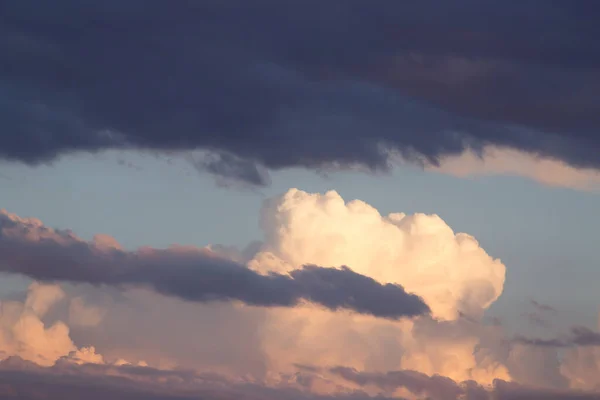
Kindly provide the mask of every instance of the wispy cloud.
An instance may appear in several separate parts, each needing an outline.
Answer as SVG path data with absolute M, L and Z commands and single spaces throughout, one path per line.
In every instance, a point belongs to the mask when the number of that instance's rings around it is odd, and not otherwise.
M 591 346 L 600 346 L 600 333 L 586 327 L 580 326 L 571 327 L 570 333 L 562 337 L 552 338 L 548 339 L 538 338 L 530 338 L 522 336 L 518 336 L 515 338 L 515 342 L 532 346 L 549 347 L 558 347 Z

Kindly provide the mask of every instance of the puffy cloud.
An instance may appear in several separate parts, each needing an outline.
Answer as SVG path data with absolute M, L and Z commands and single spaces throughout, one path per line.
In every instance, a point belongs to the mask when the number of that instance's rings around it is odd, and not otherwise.
M 160 292 L 193 301 L 202 300 L 202 291 L 207 286 L 194 281 L 198 269 L 203 272 L 203 263 L 214 263 L 212 271 L 223 268 L 223 286 L 231 293 L 240 289 L 231 273 L 243 269 L 244 285 L 271 279 L 295 282 L 293 286 L 281 286 L 287 297 L 300 287 L 304 298 L 318 304 L 302 303 L 295 308 L 258 310 L 234 304 L 196 304 L 160 296 L 144 290 L 126 290 L 124 301 L 105 301 L 92 296 L 98 289 L 73 290 L 65 314 L 77 343 L 95 346 L 106 360 L 147 360 L 153 365 L 184 365 L 200 370 L 212 369 L 228 373 L 248 373 L 266 376 L 290 371 L 292 364 L 341 365 L 370 370 L 409 368 L 429 374 L 445 374 L 456 380 L 474 379 L 489 383 L 495 378 L 510 378 L 499 357 L 478 350 L 484 337 L 498 335 L 493 327 L 469 325 L 465 315 L 476 319 L 502 292 L 505 268 L 501 262 L 490 257 L 470 235 L 454 232 L 438 216 L 393 214 L 384 216 L 362 201 L 345 202 L 337 193 L 311 194 L 293 189 L 287 193 L 266 203 L 262 218 L 265 239 L 246 269 L 240 263 L 249 256 L 213 245 L 214 250 L 183 247 L 161 250 L 143 248 L 135 252 L 124 250 L 110 237 L 98 236 L 91 242 L 85 242 L 70 232 L 50 229 L 37 220 L 23 219 L 4 212 L 0 245 L 5 261 L 3 268 L 47 279 L 68 279 L 75 282 L 118 283 L 144 283 Z M 419 311 L 399 285 L 409 287 L 429 304 L 434 318 L 419 318 L 414 321 L 391 321 L 339 310 L 334 313 L 321 307 L 327 304 L 331 310 L 342 308 L 390 317 L 393 313 L 412 315 Z M 194 323 L 194 317 L 171 346 L 162 343 L 172 342 L 173 330 L 158 327 L 178 326 L 191 315 L 212 322 L 215 331 Z M 183 346 L 193 338 L 192 331 L 203 337 L 220 337 L 218 351 L 201 341 L 193 346 Z M 325 265 L 351 265 L 356 271 L 309 266 L 318 263 Z M 248 339 L 237 345 L 236 334 L 230 337 L 221 333 L 230 330 L 248 335 Z M 249 359 L 248 365 L 234 361 L 242 356 Z M 248 347 L 260 349 L 246 355 Z M 230 255 L 238 262 L 227 261 Z
M 50 285 L 33 282 L 29 287 L 24 302 L 14 301 L 0 301 L 0 360 L 9 360 L 12 356 L 40 366 L 48 367 L 60 364 L 78 364 L 132 365 L 131 363 L 122 359 L 106 363 L 103 355 L 97 352 L 95 346 L 86 346 L 78 348 L 72 339 L 70 327 L 64 322 L 56 319 L 56 315 L 51 316 L 50 310 L 60 309 L 61 302 L 68 296 L 62 288 L 55 284 Z M 137 365 L 148 365 L 142 359 Z M 88 328 L 91 326 L 83 324 Z
M 25 302 L 24 307 L 31 310 L 35 315 L 42 316 L 47 313 L 50 308 L 57 302 L 64 298 L 65 294 L 59 286 L 55 285 L 43 285 L 37 282 L 33 282 L 29 287 L 29 292 Z
M 236 262 L 218 256 L 209 250 L 192 247 L 173 247 L 167 250 L 144 248 L 132 253 L 121 249 L 114 239 L 104 236 L 96 237 L 92 243 L 85 242 L 69 232 L 57 231 L 46 227 L 38 220 L 21 218 L 0 210 L 0 255 L 4 259 L 0 267 L 3 271 L 20 273 L 36 279 L 49 281 L 58 280 L 96 284 L 119 285 L 146 285 L 162 293 L 200 302 L 238 300 L 250 305 L 291 307 L 303 300 L 312 302 L 333 310 L 342 308 L 386 318 L 410 317 L 429 313 L 429 308 L 419 297 L 408 293 L 400 286 L 394 283 L 381 284 L 371 278 L 354 272 L 345 266 L 339 269 L 306 265 L 287 274 L 272 273 L 261 275 Z
M 107 368 L 144 363 L 171 370 L 181 367 L 222 373 L 228 376 L 266 382 L 269 387 L 292 383 L 298 390 L 331 395 L 361 389 L 370 394 L 385 393 L 408 398 L 418 396 L 407 387 L 366 387 L 320 372 L 337 365 L 367 374 L 411 370 L 414 377 L 439 376 L 441 382 L 461 382 L 459 388 L 491 385 L 499 379 L 528 385 L 554 387 L 554 392 L 568 385 L 581 389 L 596 389 L 595 365 L 600 365 L 591 346 L 584 353 L 579 345 L 591 344 L 592 332 L 579 329 L 571 331 L 572 346 L 563 359 L 556 349 L 511 340 L 501 326 L 483 324 L 479 316 L 501 295 L 506 267 L 498 260 L 494 260 L 467 234 L 455 233 L 438 216 L 393 214 L 384 216 L 367 204 L 358 200 L 346 202 L 336 193 L 312 194 L 294 189 L 265 203 L 261 220 L 265 241 L 242 252 L 218 246 L 202 249 L 189 247 L 172 250 L 141 249 L 136 252 L 127 251 L 106 235 L 85 243 L 71 232 L 53 230 L 36 221 L 3 214 L 0 249 L 6 252 L 3 268 L 12 268 L 7 261 L 16 261 L 36 274 L 58 274 L 85 277 L 63 287 L 33 284 L 24 303 L 3 303 L 3 332 L 12 332 L 14 321 L 30 319 L 17 334 L 30 341 L 29 350 L 6 343 L 5 356 L 17 355 L 42 365 L 98 363 Z M 234 302 L 197 302 L 193 295 L 167 296 L 174 293 L 143 288 L 81 285 L 90 277 L 113 285 L 121 267 L 127 272 L 127 257 L 132 254 L 141 259 L 157 260 L 155 266 L 197 266 L 202 257 L 226 261 L 250 272 L 257 277 L 285 276 L 296 282 L 316 304 L 302 302 L 291 308 L 257 308 Z M 397 291 L 400 284 L 429 303 L 433 315 L 406 320 L 393 320 L 352 312 L 376 307 L 382 315 L 405 305 L 402 301 L 387 301 L 387 290 Z M 310 266 L 314 264 L 355 266 L 357 272 Z M 296 364 L 315 366 L 313 371 L 297 372 Z M 56 343 L 35 338 L 50 335 Z M 539 312 L 556 312 L 538 304 Z M 382 297 L 370 297 L 372 286 Z M 33 267 L 29 260 L 48 262 Z M 19 243 L 27 246 L 28 252 L 18 248 Z M 59 300 L 62 307 L 58 307 L 49 308 Z M 53 351 L 41 355 L 40 348 Z M 68 321 L 71 329 L 58 320 Z M 495 393 L 506 387 L 499 384 Z
M 77 349 L 69 336 L 69 329 L 65 323 L 59 321 L 47 327 L 41 319 L 52 306 L 64 296 L 64 292 L 56 285 L 42 285 L 34 282 L 29 288 L 26 300 L 22 303 L 15 301 L 4 301 L 0 303 L 0 350 L 2 358 L 15 355 L 38 364 L 47 366 L 53 365 L 56 360 Z
M 332 265 L 350 265 L 355 271 L 386 283 L 398 283 L 408 290 L 422 297 L 431 308 L 434 316 L 448 320 L 456 319 L 461 314 L 478 315 L 500 296 L 503 289 L 506 268 L 500 261 L 489 256 L 479 245 L 475 238 L 465 233 L 455 233 L 438 215 L 392 213 L 384 217 L 373 207 L 362 201 L 356 200 L 346 203 L 338 193 L 331 191 L 324 194 L 311 194 L 293 188 L 284 195 L 268 201 L 263 209 L 262 224 L 266 239 L 263 249 L 249 265 L 258 270 L 290 271 L 305 264 Z
M 77 364 L 104 364 L 104 359 L 102 355 L 96 353 L 95 347 L 91 346 L 90 347 L 86 347 L 70 352 L 65 358 Z
M 106 1 L 100 5 L 66 1 L 57 6 L 39 6 L 34 0 L 25 0 L 3 6 L 0 49 L 8 61 L 0 71 L 0 117 L 4 124 L 0 144 L 0 158 L 36 164 L 76 151 L 94 152 L 109 148 L 169 151 L 199 149 L 215 153 L 195 164 L 203 170 L 257 184 L 269 183 L 262 169 L 361 165 L 373 169 L 388 169 L 391 152 L 435 164 L 439 158 L 490 144 L 560 159 L 572 165 L 598 169 L 599 127 L 596 96 L 599 86 L 600 51 L 596 43 L 598 6 L 585 2 L 552 3 L 536 0 L 521 4 L 467 0 L 448 2 L 420 2 L 409 6 L 393 2 L 376 5 L 355 0 L 325 4 L 316 1 L 287 3 L 263 0 L 253 5 L 180 2 L 176 4 Z M 432 22 L 425 27 L 413 22 L 422 19 Z
M 483 337 L 500 335 L 496 328 L 467 323 L 470 318 L 478 319 L 486 308 L 501 295 L 506 269 L 501 262 L 490 257 L 470 235 L 455 232 L 436 215 L 394 213 L 384 216 L 368 204 L 357 200 L 346 202 L 334 190 L 323 194 L 312 194 L 293 189 L 283 195 L 266 202 L 262 214 L 261 223 L 265 236 L 263 247 L 247 265 L 261 273 L 294 271 L 306 263 L 339 264 L 353 265 L 356 271 L 381 281 L 398 283 L 422 297 L 431 308 L 433 317 L 392 323 L 368 317 L 341 313 L 332 314 L 310 306 L 283 311 L 269 311 L 264 330 L 265 341 L 264 348 L 274 370 L 282 370 L 294 363 L 323 366 L 340 365 L 375 371 L 403 368 L 413 369 L 429 374 L 442 374 L 458 380 L 476 379 L 489 384 L 494 378 L 510 379 L 510 375 L 491 349 L 489 356 L 478 350 Z

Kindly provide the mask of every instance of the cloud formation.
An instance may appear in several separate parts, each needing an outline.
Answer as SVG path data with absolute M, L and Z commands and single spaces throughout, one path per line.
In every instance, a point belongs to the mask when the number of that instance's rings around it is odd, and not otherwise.
M 448 374 L 455 379 L 473 379 L 489 383 L 494 377 L 510 378 L 500 358 L 475 351 L 483 337 L 494 334 L 492 328 L 475 328 L 466 322 L 477 318 L 501 295 L 506 267 L 501 262 L 489 256 L 471 235 L 455 232 L 436 215 L 394 213 L 385 216 L 369 205 L 358 200 L 347 202 L 334 192 L 312 194 L 293 189 L 266 202 L 260 221 L 266 238 L 262 245 L 245 255 L 217 246 L 202 249 L 178 247 L 162 250 L 143 248 L 134 252 L 123 250 L 111 236 L 98 235 L 88 243 L 69 232 L 50 229 L 37 220 L 2 213 L 2 234 L 0 244 L 4 270 L 27 274 L 43 280 L 68 280 L 72 282 L 146 287 L 160 293 L 198 302 L 197 308 L 142 292 L 125 289 L 126 297 L 138 306 L 106 302 L 90 288 L 74 292 L 61 318 L 69 321 L 78 343 L 96 345 L 105 358 L 124 358 L 169 363 L 169 352 L 151 352 L 147 348 L 168 340 L 168 333 L 154 327 L 155 314 L 145 312 L 146 303 L 175 319 L 162 320 L 161 325 L 182 324 L 174 317 L 199 316 L 224 330 L 234 329 L 248 337 L 247 345 L 260 350 L 243 356 L 253 361 L 246 366 L 231 361 L 243 351 L 233 338 L 223 337 L 221 348 L 229 349 L 218 356 L 201 343 L 191 348 L 162 346 L 190 366 L 203 367 L 185 355 L 193 354 L 205 361 L 204 367 L 228 371 L 266 373 L 287 371 L 292 364 L 345 365 L 360 369 L 386 369 L 409 368 L 432 374 Z M 212 300 L 234 299 L 267 305 L 279 301 L 294 308 L 264 308 L 261 314 L 223 305 L 216 308 Z M 138 333 L 148 338 L 148 344 L 141 346 L 125 339 L 134 333 L 118 327 L 131 322 L 146 328 Z M 414 322 L 388 320 L 394 316 L 409 316 L 426 313 L 430 307 L 432 316 L 445 324 L 426 317 Z M 321 268 L 313 265 L 352 265 L 355 272 L 345 269 Z M 207 331 L 190 322 L 189 331 Z M 364 313 L 330 312 L 341 308 Z M 205 335 L 215 335 L 221 330 L 216 328 Z M 405 288 L 417 296 L 409 295 L 399 287 Z M 195 281 L 212 278 L 210 283 Z M 214 271 L 222 267 L 223 275 Z
M 355 271 L 384 283 L 397 283 L 421 297 L 431 308 L 433 319 L 428 318 L 390 323 L 365 316 L 333 314 L 308 305 L 290 310 L 270 310 L 265 322 L 263 347 L 273 370 L 286 371 L 294 363 L 323 366 L 343 365 L 362 370 L 414 369 L 429 374 L 442 374 L 458 380 L 472 379 L 489 384 L 496 377 L 511 379 L 501 359 L 481 339 L 498 335 L 496 328 L 470 324 L 468 320 L 479 320 L 483 313 L 502 293 L 506 269 L 502 262 L 489 256 L 473 237 L 464 233 L 456 233 L 437 215 L 393 213 L 382 215 L 375 208 L 360 200 L 345 201 L 337 192 L 310 193 L 291 188 L 287 193 L 267 201 L 263 208 L 261 220 L 265 240 L 262 247 L 247 265 L 260 273 L 294 271 L 306 264 L 329 265 L 352 265 Z
M 90 364 L 80 365 L 62 362 L 50 367 L 41 367 L 15 357 L 0 362 L 0 393 L 6 398 L 17 398 L 27 400 L 58 398 L 69 400 L 85 397 L 93 400 L 111 398 L 127 400 L 149 399 L 154 400 L 176 400 L 205 398 L 227 400 L 279 399 L 304 400 L 361 400 L 416 399 L 423 395 L 432 400 L 535 400 L 540 399 L 559 400 L 598 400 L 600 395 L 577 391 L 559 391 L 534 388 L 499 380 L 489 387 L 483 387 L 473 382 L 458 383 L 443 377 L 422 375 L 413 371 L 394 371 L 386 373 L 365 373 L 343 367 L 332 368 L 330 376 L 341 375 L 348 384 L 354 384 L 358 387 L 338 387 L 336 392 L 325 394 L 310 393 L 303 385 L 312 379 L 328 380 L 319 371 L 306 369 L 302 372 L 283 380 L 276 385 L 266 385 L 262 382 L 255 382 L 244 380 L 233 380 L 213 374 L 197 374 L 191 371 L 181 370 L 169 371 L 146 367 Z M 380 393 L 374 396 L 361 389 L 370 385 L 385 390 L 390 388 L 409 387 L 408 398 Z
M 387 169 L 396 155 L 436 165 L 441 158 L 493 145 L 557 159 L 575 167 L 598 169 L 600 116 L 595 95 L 600 87 L 600 47 L 592 39 L 600 34 L 596 22 L 600 10 L 595 3 L 530 1 L 525 4 L 463 0 L 445 4 L 429 1 L 408 5 L 391 2 L 374 4 L 357 1 L 298 1 L 286 4 L 272 0 L 261 0 L 250 7 L 243 2 L 163 3 L 105 1 L 100 5 L 66 0 L 58 6 L 42 6 L 30 0 L 1 5 L 0 49 L 7 60 L 0 69 L 0 119 L 4 122 L 0 144 L 0 158 L 32 164 L 50 161 L 64 154 L 115 149 L 143 149 L 163 151 L 200 150 L 210 152 L 209 158 L 197 161 L 199 169 L 261 185 L 269 182 L 264 169 L 361 165 L 373 169 Z M 424 18 L 431 22 L 425 26 L 413 22 Z
M 600 346 L 600 333 L 583 326 L 576 326 L 571 328 L 569 335 L 562 338 L 553 338 L 549 339 L 535 338 L 531 338 L 520 336 L 516 337 L 515 341 L 522 344 L 545 347 L 562 347 L 585 346 Z
M 11 301 L 0 301 L 0 353 L 4 359 L 9 356 L 17 356 L 43 366 L 52 366 L 56 360 L 72 351 L 76 351 L 76 347 L 69 336 L 69 327 L 59 320 L 47 328 L 42 320 L 44 316 L 53 305 L 64 297 L 64 292 L 56 285 L 42 285 L 35 283 L 30 286 L 25 302 Z
M 263 272 L 272 271 L 282 272 L 295 270 L 305 264 L 330 265 L 350 265 L 357 272 L 371 277 L 383 283 L 398 283 L 411 292 L 421 296 L 430 307 L 435 317 L 448 320 L 458 319 L 461 314 L 477 317 L 498 298 L 502 292 L 505 278 L 505 267 L 500 260 L 492 258 L 480 246 L 475 238 L 465 233 L 456 233 L 437 215 L 393 213 L 382 215 L 375 208 L 360 200 L 346 201 L 335 191 L 324 193 L 309 193 L 296 189 L 290 189 L 287 193 L 267 201 L 262 212 L 261 224 L 265 234 L 265 245 L 248 265 Z
M 502 293 L 506 266 L 489 256 L 470 235 L 455 232 L 436 215 L 392 213 L 384 216 L 363 201 L 346 201 L 333 191 L 322 194 L 293 189 L 264 203 L 261 221 L 265 240 L 242 251 L 220 246 L 125 250 L 111 236 L 99 235 L 87 243 L 70 232 L 51 229 L 34 219 L 26 219 L 4 212 L 0 215 L 0 253 L 2 269 L 41 277 L 49 281 L 70 280 L 61 286 L 34 284 L 23 300 L 15 303 L 14 312 L 3 312 L 0 321 L 3 327 L 2 359 L 14 355 L 50 368 L 38 370 L 28 364 L 26 376 L 8 375 L 0 389 L 27 397 L 35 387 L 46 393 L 59 388 L 47 385 L 50 380 L 68 391 L 71 384 L 87 385 L 89 373 L 105 386 L 119 377 L 113 396 L 163 396 L 166 384 L 172 396 L 238 398 L 358 399 L 395 397 L 413 400 L 428 396 L 433 399 L 594 398 L 595 394 L 579 393 L 569 389 L 598 390 L 597 347 L 575 344 L 568 347 L 536 346 L 519 342 L 500 325 L 484 323 L 482 314 Z M 282 287 L 298 298 L 293 307 L 247 307 L 243 302 L 279 299 L 279 291 L 270 286 L 284 280 Z M 410 319 L 391 319 L 390 314 L 415 312 L 407 297 L 429 306 L 432 314 Z M 551 307 L 533 303 L 539 313 L 556 313 Z M 355 270 L 318 267 L 314 265 L 352 265 Z M 195 376 L 209 372 L 214 373 L 207 390 L 207 379 Z M 156 377 L 141 388 L 142 374 Z M 130 372 L 133 364 L 153 366 Z M 214 273 L 215 268 L 224 268 L 226 278 Z M 255 285 L 265 293 L 253 298 Z M 217 384 L 213 386 L 215 373 L 224 374 Z M 0 364 L 0 376 L 3 367 L 15 362 L 9 359 Z M 214 289 L 201 280 L 211 278 Z M 242 302 L 212 301 L 233 298 Z M 239 279 L 234 276 L 240 268 L 244 271 Z M 58 342 L 50 346 L 47 337 Z
M 600 399 L 600 394 L 579 391 L 557 390 L 535 388 L 501 380 L 495 380 L 491 387 L 482 386 L 472 381 L 458 383 L 446 377 L 440 376 L 430 376 L 414 371 L 392 371 L 385 373 L 366 373 L 343 367 L 333 367 L 331 372 L 340 376 L 363 387 L 370 385 L 378 387 L 384 391 L 393 391 L 399 388 L 405 388 L 415 395 L 420 396 L 433 400 L 457 400 L 461 399 L 484 400 L 518 399 L 527 400 L 532 399 L 565 400 L 578 399 L 585 400 Z
M 144 285 L 164 294 L 177 296 L 187 300 L 203 302 L 237 300 L 250 305 L 269 307 L 277 306 L 293 307 L 303 300 L 312 302 L 333 310 L 342 308 L 386 318 L 412 317 L 429 313 L 429 308 L 418 296 L 409 294 L 399 285 L 392 283 L 381 284 L 370 277 L 358 274 L 347 267 L 339 269 L 306 265 L 302 268 L 283 274 L 278 273 L 260 274 L 240 264 L 218 256 L 209 250 L 190 247 L 175 247 L 164 250 L 145 248 L 135 252 L 124 251 L 113 238 L 105 235 L 96 236 L 93 242 L 85 242 L 70 232 L 54 230 L 45 226 L 38 220 L 29 218 L 24 219 L 0 210 L 0 270 L 25 275 L 37 280 L 77 282 L 98 285 Z

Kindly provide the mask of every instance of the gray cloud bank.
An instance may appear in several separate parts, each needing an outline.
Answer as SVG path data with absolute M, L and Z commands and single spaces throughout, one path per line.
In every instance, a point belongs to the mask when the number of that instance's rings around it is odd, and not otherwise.
M 393 284 L 382 284 L 369 277 L 354 272 L 346 266 L 339 269 L 307 265 L 288 274 L 271 273 L 262 275 L 240 264 L 217 255 L 205 249 L 185 247 L 175 247 L 168 249 L 143 248 L 134 252 L 122 250 L 112 238 L 98 235 L 93 242 L 86 242 L 67 231 L 58 231 L 45 227 L 37 220 L 23 219 L 0 210 L 0 271 L 25 275 L 40 281 L 62 281 L 88 283 L 96 285 L 139 285 L 149 287 L 162 294 L 180 297 L 185 300 L 203 302 L 237 300 L 250 305 L 269 307 L 277 306 L 293 307 L 303 300 L 319 304 L 331 310 L 346 309 L 365 314 L 394 319 L 428 314 L 430 310 L 420 297 L 406 292 L 401 286 Z
M 54 367 L 44 368 L 16 357 L 0 362 L 0 394 L 2 398 L 27 400 L 56 399 L 72 400 L 85 398 L 92 400 L 183 400 L 187 399 L 226 400 L 280 399 L 301 400 L 365 400 L 370 398 L 363 393 L 335 396 L 321 396 L 302 392 L 297 389 L 283 387 L 277 389 L 250 383 L 235 383 L 215 375 L 201 376 L 189 371 L 165 371 L 146 367 L 124 366 L 119 367 L 102 365 L 87 364 L 80 366 L 60 361 Z
M 40 367 L 15 356 L 0 362 L 0 394 L 2 398 L 30 400 L 57 398 L 68 400 L 84 398 L 92 400 L 100 399 L 131 400 L 144 399 L 157 400 L 210 399 L 229 400 L 274 399 L 307 400 L 365 400 L 370 399 L 385 400 L 393 398 L 383 394 L 372 397 L 364 391 L 349 388 L 339 394 L 321 395 L 311 393 L 303 389 L 313 379 L 319 379 L 315 371 L 305 371 L 289 377 L 277 386 L 269 387 L 259 382 L 232 381 L 214 374 L 197 374 L 191 371 L 179 370 L 166 371 L 147 367 L 90 364 L 78 365 L 61 360 L 51 367 Z M 336 367 L 330 371 L 361 387 L 371 385 L 386 389 L 406 388 L 412 393 L 433 400 L 457 400 L 461 399 L 480 400 L 599 400 L 600 395 L 575 391 L 558 391 L 538 389 L 499 380 L 491 387 L 485 388 L 473 382 L 457 383 L 447 378 L 436 376 L 429 376 L 412 371 L 395 371 L 387 373 L 367 373 L 344 367 Z
M 392 391 L 399 388 L 405 388 L 415 395 L 423 396 L 428 399 L 437 400 L 457 400 L 461 399 L 478 400 L 564 400 L 600 400 L 600 394 L 570 390 L 559 390 L 535 388 L 524 386 L 517 383 L 509 382 L 497 379 L 491 387 L 484 387 L 473 381 L 458 383 L 447 377 L 435 375 L 430 376 L 414 371 L 392 371 L 385 373 L 360 372 L 354 369 L 345 367 L 335 367 L 330 370 L 347 380 L 355 383 L 362 387 L 372 385 Z
M 375 169 L 388 169 L 391 151 L 412 159 L 436 163 L 441 157 L 488 145 L 500 145 L 556 158 L 578 167 L 600 168 L 600 115 L 597 97 L 600 85 L 599 5 L 595 2 L 541 1 L 516 2 L 471 0 L 406 2 L 343 0 L 326 1 L 201 1 L 109 0 L 101 2 L 66 0 L 57 4 L 25 0 L 0 3 L 0 121 L 0 158 L 32 164 L 50 161 L 63 154 L 111 149 L 144 149 L 161 151 L 203 149 L 213 154 L 194 163 L 199 169 L 261 185 L 269 182 L 265 169 L 360 165 Z

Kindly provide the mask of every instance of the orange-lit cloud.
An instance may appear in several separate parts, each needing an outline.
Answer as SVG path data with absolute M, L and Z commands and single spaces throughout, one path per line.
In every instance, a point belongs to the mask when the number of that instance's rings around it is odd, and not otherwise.
M 392 213 L 386 216 L 361 200 L 346 202 L 338 193 L 313 194 L 294 189 L 265 203 L 261 220 L 265 238 L 254 254 L 244 258 L 241 253 L 214 245 L 209 248 L 176 247 L 166 250 L 144 248 L 131 253 L 108 236 L 98 236 L 91 242 L 83 241 L 70 232 L 52 230 L 36 220 L 10 216 L 3 227 L 1 240 L 25 243 L 29 252 L 43 250 L 31 259 L 40 265 L 22 262 L 29 253 L 10 253 L 8 270 L 31 272 L 33 267 L 55 268 L 57 261 L 65 261 L 61 274 L 68 274 L 83 261 L 91 261 L 74 272 L 102 278 L 108 286 L 89 286 L 76 281 L 95 283 L 92 279 L 71 279 L 76 282 L 59 286 L 33 284 L 25 301 L 12 307 L 16 310 L 3 315 L 4 336 L 29 344 L 19 347 L 8 340 L 3 342 L 4 357 L 17 356 L 43 366 L 90 368 L 90 363 L 113 373 L 119 365 L 150 365 L 161 370 L 191 369 L 199 373 L 217 372 L 233 380 L 242 378 L 267 390 L 293 387 L 306 397 L 307 392 L 343 396 L 359 389 L 363 395 L 386 394 L 412 399 L 425 394 L 445 400 L 439 393 L 404 386 L 391 389 L 387 385 L 362 385 L 330 371 L 336 365 L 372 377 L 390 371 L 412 371 L 463 387 L 468 382 L 488 393 L 496 381 L 496 394 L 511 381 L 521 390 L 523 384 L 556 389 L 594 389 L 594 353 L 568 353 L 563 361 L 555 349 L 512 341 L 501 326 L 482 322 L 483 313 L 502 294 L 506 269 L 503 263 L 487 254 L 470 234 L 455 232 L 437 215 Z M 397 320 L 356 313 L 357 307 L 326 307 L 327 301 L 309 302 L 310 296 L 288 308 L 259 308 L 238 302 L 197 302 L 196 292 L 174 297 L 170 291 L 156 290 L 159 280 L 143 287 L 114 285 L 112 272 L 129 268 L 129 257 L 159 261 L 162 280 L 169 280 L 180 266 L 188 266 L 193 277 L 199 260 L 215 260 L 236 265 L 259 277 L 296 276 L 308 264 L 351 265 L 362 278 L 385 284 L 397 284 L 420 296 L 430 306 L 432 314 Z M 324 287 L 329 296 L 352 281 L 352 275 L 344 275 L 342 287 L 309 274 L 311 285 Z M 370 292 L 357 292 L 366 304 L 382 302 Z M 393 299 L 379 306 L 396 307 Z M 309 372 L 299 372 L 298 365 L 307 366 Z M 453 389 L 458 399 L 466 394 Z M 348 301 L 358 304 L 352 294 Z M 22 324 L 28 329 L 14 329 Z
M 486 147 L 481 156 L 470 150 L 455 156 L 450 156 L 442 158 L 439 166 L 427 166 L 426 169 L 460 177 L 491 175 L 519 176 L 531 179 L 545 185 L 559 187 L 598 192 L 600 191 L 600 173 L 597 169 L 589 168 L 577 168 L 562 161 L 532 154 L 520 150 L 498 147 Z
M 69 336 L 69 328 L 65 323 L 58 321 L 49 326 L 45 325 L 42 319 L 49 309 L 64 296 L 64 292 L 57 285 L 42 285 L 35 283 L 30 286 L 25 302 L 11 301 L 4 301 L 0 303 L 1 310 L 0 317 L 0 351 L 3 357 L 17 356 L 44 366 L 53 365 L 56 360 L 77 349 Z
M 265 329 L 265 351 L 278 371 L 293 363 L 323 365 L 344 365 L 359 369 L 378 370 L 409 368 L 431 374 L 443 374 L 457 380 L 475 379 L 488 384 L 496 378 L 510 379 L 510 375 L 500 361 L 492 357 L 474 354 L 484 330 L 478 331 L 467 324 L 462 316 L 478 319 L 486 308 L 500 296 L 504 285 L 505 267 L 500 261 L 489 256 L 472 236 L 464 233 L 456 233 L 437 215 L 393 213 L 384 217 L 372 206 L 358 200 L 346 202 L 334 190 L 323 194 L 312 194 L 294 189 L 265 203 L 261 223 L 266 239 L 263 247 L 248 264 L 264 274 L 270 271 L 292 271 L 305 263 L 337 264 L 346 263 L 362 273 L 384 282 L 397 282 L 422 297 L 432 309 L 434 320 L 428 318 L 392 323 L 371 318 L 341 313 L 332 314 L 309 305 L 285 312 L 270 310 Z

